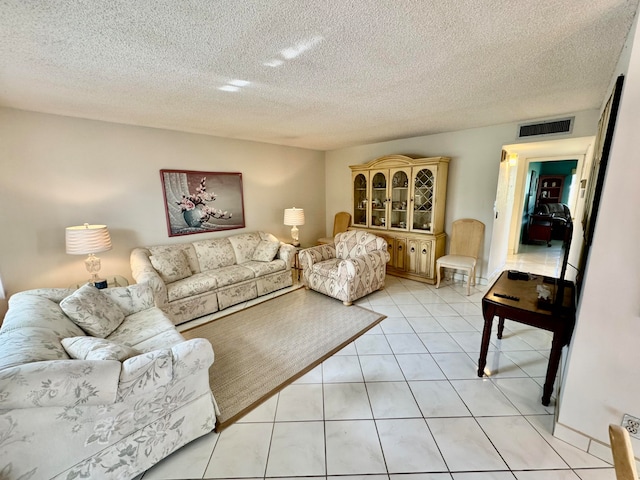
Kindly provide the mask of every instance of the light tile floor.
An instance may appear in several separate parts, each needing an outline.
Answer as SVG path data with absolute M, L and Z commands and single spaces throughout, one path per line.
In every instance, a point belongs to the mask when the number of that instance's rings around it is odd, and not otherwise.
M 514 269 L 526 272 L 556 277 L 559 275 L 563 258 L 562 241 L 558 240 L 552 240 L 550 248 L 545 244 L 520 244 L 518 255 L 508 255 L 505 269 Z M 571 275 L 575 276 L 573 269 L 568 268 L 568 275 L 567 279 L 572 279 Z
M 357 304 L 389 316 L 377 326 L 225 430 L 195 440 L 147 471 L 142 480 L 303 477 L 336 480 L 399 480 L 616 480 L 612 466 L 551 436 L 555 398 L 550 407 L 541 406 L 540 399 L 551 335 L 507 320 L 502 341 L 493 336 L 487 369 L 489 376 L 481 379 L 475 375 L 483 321 L 480 304 L 486 286 L 479 286 L 467 297 L 462 283 L 449 284 L 437 290 L 429 285 L 388 276 L 385 289 L 361 299 Z M 520 257 L 514 266 L 524 271 L 551 274 L 540 270 L 539 260 L 547 255 L 534 255 L 534 264 Z

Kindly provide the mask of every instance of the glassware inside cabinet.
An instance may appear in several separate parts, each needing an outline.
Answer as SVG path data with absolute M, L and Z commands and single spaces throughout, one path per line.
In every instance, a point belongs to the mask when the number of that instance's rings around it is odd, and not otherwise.
M 413 198 L 413 230 L 431 231 L 432 225 L 432 221 L 434 185 L 434 177 L 433 173 L 430 169 L 426 168 L 418 171 L 415 176 Z
M 391 228 L 407 229 L 407 225 L 408 211 L 407 207 L 408 203 L 408 193 L 409 189 L 408 184 L 408 175 L 403 171 L 398 171 L 393 174 L 392 180 L 391 203 Z
M 386 226 L 386 220 L 387 182 L 387 177 L 381 172 L 377 172 L 372 179 L 371 196 L 371 217 L 370 226 L 377 227 L 382 227 Z
M 367 212 L 367 180 L 365 174 L 357 174 L 354 179 L 353 189 L 353 199 L 354 203 L 353 208 L 354 215 L 353 220 L 354 225 L 359 225 L 366 226 Z

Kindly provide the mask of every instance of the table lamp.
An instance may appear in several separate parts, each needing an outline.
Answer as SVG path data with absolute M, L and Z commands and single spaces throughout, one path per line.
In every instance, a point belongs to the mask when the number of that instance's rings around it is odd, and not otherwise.
M 284 209 L 284 224 L 288 226 L 292 226 L 291 235 L 293 240 L 292 244 L 295 246 L 300 246 L 298 234 L 299 232 L 297 226 L 305 224 L 304 210 L 300 208 L 294 208 Z
M 66 227 L 66 254 L 81 255 L 88 254 L 85 264 L 87 270 L 91 275 L 89 282 L 99 288 L 106 288 L 107 281 L 98 277 L 98 273 L 101 267 L 100 259 L 93 254 L 110 250 L 112 247 L 110 236 L 106 225 L 90 225 L 86 223 L 81 226 Z

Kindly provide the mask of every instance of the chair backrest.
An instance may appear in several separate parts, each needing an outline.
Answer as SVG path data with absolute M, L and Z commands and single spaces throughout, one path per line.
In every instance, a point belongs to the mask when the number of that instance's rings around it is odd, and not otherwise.
M 339 233 L 346 232 L 350 224 L 351 218 L 351 214 L 347 212 L 339 212 L 334 216 L 333 238 Z
M 635 460 L 629 434 L 627 430 L 619 425 L 610 424 L 609 429 L 609 434 L 613 456 L 614 466 L 617 480 L 638 480 L 638 475 Z
M 335 238 L 336 258 L 345 259 L 354 258 L 371 252 L 377 250 L 387 251 L 387 241 L 383 238 L 362 230 L 352 230 L 337 234 Z
M 485 225 L 480 221 L 473 219 L 460 219 L 453 222 L 452 229 L 449 254 L 467 256 L 477 259 L 479 255 L 480 246 L 484 236 Z

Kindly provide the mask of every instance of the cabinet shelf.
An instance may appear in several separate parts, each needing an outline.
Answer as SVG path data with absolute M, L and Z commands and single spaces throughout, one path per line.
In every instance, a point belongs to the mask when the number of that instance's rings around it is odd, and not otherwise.
M 564 184 L 564 177 L 560 175 L 541 175 L 538 182 L 538 188 L 536 196 L 536 207 L 541 204 L 556 203 L 561 203 Z

